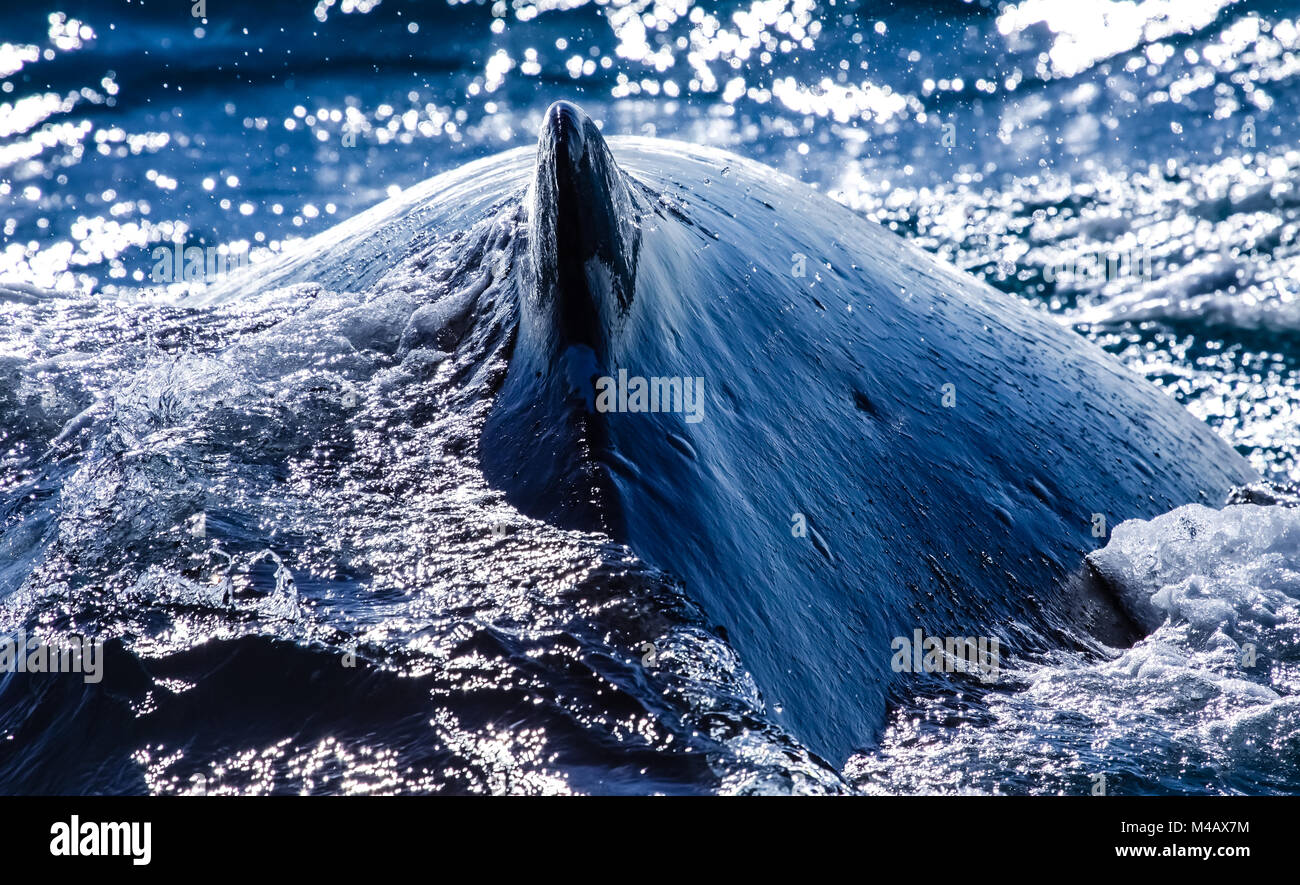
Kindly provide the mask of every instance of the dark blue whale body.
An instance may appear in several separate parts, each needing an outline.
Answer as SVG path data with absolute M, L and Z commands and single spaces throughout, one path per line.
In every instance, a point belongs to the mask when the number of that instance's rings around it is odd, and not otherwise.
M 693 176 L 665 182 L 636 154 L 622 171 L 595 125 L 578 108 L 559 102 L 546 115 L 529 196 L 529 249 L 521 273 L 519 332 L 508 375 L 482 437 L 483 469 L 524 511 L 562 524 L 610 531 L 643 558 L 677 575 L 727 633 L 783 722 L 807 744 L 836 762 L 873 739 L 893 686 L 892 637 L 996 635 L 1015 648 L 1080 629 L 1115 644 L 1136 638 L 1133 622 L 1080 573 L 1082 556 L 1100 544 L 1093 526 L 1155 515 L 1192 500 L 1219 504 L 1229 489 L 1255 475 L 1210 429 L 1069 329 L 943 264 L 826 198 L 754 164 L 696 165 Z M 703 378 L 704 419 L 691 423 L 681 411 L 603 411 L 593 408 L 593 385 L 623 369 L 630 377 Z
M 500 331 L 504 379 L 482 426 L 478 454 L 484 474 L 523 513 L 568 528 L 605 533 L 680 581 L 737 649 L 778 722 L 834 764 L 877 738 L 891 699 L 926 688 L 926 678 L 892 669 L 894 637 L 996 637 L 1012 652 L 1069 643 L 1129 643 L 1139 632 L 1116 601 L 1084 573 L 1083 556 L 1106 542 L 1093 527 L 1154 516 L 1191 501 L 1219 505 L 1232 486 L 1256 479 L 1249 466 L 1208 428 L 1166 396 L 1052 318 L 967 276 L 787 176 L 725 152 L 656 139 L 605 138 L 579 108 L 559 102 L 547 111 L 537 148 L 511 151 L 436 177 L 315 238 L 257 276 L 262 287 L 305 282 L 350 291 L 381 287 L 397 264 L 417 278 L 438 266 L 445 299 L 415 312 L 401 347 L 420 345 L 422 316 L 471 317 Z M 630 394 L 612 412 L 598 407 L 601 383 L 626 378 L 700 380 L 698 409 L 637 410 Z

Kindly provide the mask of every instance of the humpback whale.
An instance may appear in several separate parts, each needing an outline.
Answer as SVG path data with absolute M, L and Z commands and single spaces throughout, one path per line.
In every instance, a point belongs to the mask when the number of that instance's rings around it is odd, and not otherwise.
M 1084 556 L 1105 543 L 1106 527 L 1194 502 L 1213 504 L 1257 476 L 1239 455 L 1175 401 L 1052 317 L 953 268 L 792 178 L 730 153 L 667 140 L 610 137 L 575 105 L 559 101 L 546 111 L 536 147 L 510 151 L 432 178 L 316 237 L 292 253 L 208 291 L 210 301 L 298 282 L 357 292 L 384 286 L 400 264 L 407 279 L 438 276 L 437 298 L 413 316 L 402 346 L 448 346 L 449 316 L 498 328 L 503 371 L 479 436 L 482 473 L 523 513 L 571 529 L 606 534 L 680 582 L 737 650 L 779 723 L 834 764 L 877 738 L 890 702 L 929 683 L 891 668 L 895 637 L 994 637 L 1012 651 L 1132 641 L 1140 632 L 1132 616 L 1086 568 Z M 693 413 L 681 407 L 689 383 L 699 400 Z

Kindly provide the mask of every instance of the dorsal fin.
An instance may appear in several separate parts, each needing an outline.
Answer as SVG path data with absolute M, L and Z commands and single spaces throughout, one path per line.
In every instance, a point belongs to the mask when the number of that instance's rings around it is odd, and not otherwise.
M 577 106 L 559 100 L 548 108 L 540 131 L 534 177 L 525 201 L 528 212 L 528 271 L 521 276 L 519 331 L 508 375 L 484 430 L 480 453 L 485 473 L 494 484 L 509 490 L 510 501 L 523 512 L 568 527 L 622 534 L 622 511 L 606 459 L 608 418 L 594 409 L 596 377 L 610 373 L 615 355 L 613 344 L 632 304 L 639 239 L 636 195 L 611 154 L 595 123 Z
M 529 249 L 535 276 L 531 319 L 545 351 L 554 358 L 573 345 L 589 347 L 599 365 L 607 365 L 610 340 L 633 298 L 638 237 L 633 196 L 595 123 L 578 106 L 559 100 L 548 108 L 539 135 L 536 169 L 529 195 Z

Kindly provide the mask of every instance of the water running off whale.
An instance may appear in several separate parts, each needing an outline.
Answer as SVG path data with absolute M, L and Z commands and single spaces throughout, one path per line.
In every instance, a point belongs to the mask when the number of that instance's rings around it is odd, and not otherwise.
M 391 279 L 438 275 L 443 295 L 413 313 L 397 347 L 448 349 L 469 325 L 493 331 L 506 374 L 483 425 L 477 453 L 485 476 L 523 513 L 564 526 L 607 533 L 653 565 L 676 575 L 740 653 L 779 721 L 811 748 L 836 763 L 874 738 L 901 677 L 890 669 L 893 636 L 996 636 L 1013 651 L 1096 636 L 1117 644 L 1137 635 L 1128 614 L 1084 575 L 1083 556 L 1104 543 L 1093 535 L 1096 514 L 1112 525 L 1196 501 L 1217 505 L 1232 486 L 1253 480 L 1253 471 L 1203 424 L 1074 333 L 933 258 L 794 180 L 728 153 L 653 139 L 605 138 L 579 108 L 560 103 L 547 111 L 538 146 L 488 158 L 429 181 L 321 235 L 257 274 L 255 290 L 306 282 L 344 291 L 382 290 Z M 644 378 L 703 378 L 704 420 L 693 423 L 678 411 L 603 411 L 594 407 L 597 381 L 621 373 Z M 207 293 L 215 301 L 253 296 L 245 276 Z

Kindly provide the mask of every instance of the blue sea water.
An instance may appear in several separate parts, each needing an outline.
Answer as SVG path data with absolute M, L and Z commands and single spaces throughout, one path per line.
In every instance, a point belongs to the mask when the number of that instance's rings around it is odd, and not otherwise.
M 409 375 L 369 353 L 364 337 L 390 335 L 392 321 L 281 295 L 194 314 L 182 284 L 153 279 L 160 244 L 215 246 L 230 263 L 265 258 L 439 172 L 535 140 L 543 110 L 556 98 L 576 99 L 608 132 L 667 137 L 728 149 L 785 171 L 1079 330 L 1207 421 L 1275 484 L 1300 480 L 1297 431 L 1300 6 L 1224 2 L 816 3 L 459 3 L 329 2 L 273 5 L 211 0 L 198 18 L 189 4 L 75 3 L 0 12 L 0 520 L 0 621 L 8 633 L 108 636 L 103 683 L 0 674 L 0 790 L 7 792 L 1091 792 L 1103 775 L 1109 792 L 1294 792 L 1300 781 L 1299 523 L 1285 506 L 1187 510 L 1119 527 L 1094 564 L 1153 616 L 1148 639 L 1101 659 L 1064 651 L 1022 664 L 995 691 L 925 693 L 899 702 L 882 737 L 846 762 L 820 760 L 781 728 L 740 657 L 684 588 L 606 539 L 555 532 L 512 515 L 466 457 L 482 392 L 464 383 L 482 353 L 458 349 L 440 371 Z M 651 623 L 657 667 L 647 667 L 637 640 Z M 1244 644 L 1266 648 L 1263 667 L 1242 666 Z

